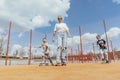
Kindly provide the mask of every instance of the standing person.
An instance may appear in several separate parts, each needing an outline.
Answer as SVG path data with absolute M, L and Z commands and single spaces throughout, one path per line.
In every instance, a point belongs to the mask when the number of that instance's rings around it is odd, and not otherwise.
M 96 37 L 97 41 L 97 45 L 98 45 L 100 49 L 100 53 L 102 54 L 102 58 L 101 56 L 102 60 L 101 58 L 103 64 L 104 63 L 109 63 L 107 50 L 106 43 L 107 42 L 103 39 L 101 39 L 100 35 L 97 35 Z M 104 55 L 105 55 L 105 56 L 104 57 Z
M 46 59 L 47 57 L 50 62 L 52 66 L 54 65 L 50 56 L 49 53 L 49 51 L 50 53 L 48 44 L 45 37 L 44 39 L 43 37 L 41 46 L 34 47 L 37 48 L 42 48 L 43 50 L 43 61 L 44 63 L 42 64 L 48 64 L 46 63 Z
M 67 52 L 67 37 L 70 36 L 69 28 L 68 28 L 67 24 L 62 22 L 62 17 L 60 16 L 58 16 L 58 23 L 55 24 L 55 27 L 53 33 L 52 39 L 53 43 L 55 40 L 55 36 L 56 34 L 58 39 L 57 42 L 58 44 L 57 45 L 58 49 L 57 47 L 56 61 L 56 66 L 61 64 L 60 63 L 62 64 L 60 65 L 66 65 L 66 61 L 65 57 Z

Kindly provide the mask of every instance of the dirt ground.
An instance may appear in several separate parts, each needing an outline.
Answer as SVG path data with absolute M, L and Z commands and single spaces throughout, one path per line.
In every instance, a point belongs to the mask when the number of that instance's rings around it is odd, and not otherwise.
M 78 64 L 69 64 L 66 66 L 40 66 L 40 67 L 37 65 L 27 65 L 11 66 L 0 66 L 0 80 L 120 80 L 120 63 L 101 64 L 99 63 L 88 63 L 80 64 L 76 63 Z

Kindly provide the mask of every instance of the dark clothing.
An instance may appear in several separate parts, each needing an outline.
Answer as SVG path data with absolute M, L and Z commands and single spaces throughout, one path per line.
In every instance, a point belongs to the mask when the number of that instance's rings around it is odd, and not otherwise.
M 107 42 L 103 39 L 97 41 L 97 45 L 99 45 L 100 49 L 107 49 L 105 45 L 106 43 Z

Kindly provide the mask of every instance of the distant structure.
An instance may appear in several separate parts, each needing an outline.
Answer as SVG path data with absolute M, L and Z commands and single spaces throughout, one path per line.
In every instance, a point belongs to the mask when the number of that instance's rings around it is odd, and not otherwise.
M 5 33 L 1 33 L 0 36 L 0 56 L 1 56 L 3 52 L 3 48 L 5 36 Z

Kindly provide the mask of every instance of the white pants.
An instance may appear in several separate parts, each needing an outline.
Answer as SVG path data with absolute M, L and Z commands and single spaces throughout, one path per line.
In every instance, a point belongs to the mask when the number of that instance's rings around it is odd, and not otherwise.
M 58 50 L 57 50 L 56 59 L 57 59 L 57 61 L 60 61 L 61 58 L 65 61 L 65 57 L 67 53 L 67 50 L 62 48 L 64 48 L 67 47 L 67 36 L 66 33 L 58 33 L 57 36 L 58 37 L 58 43 L 57 44 L 58 45 Z M 60 53 L 61 53 L 61 50 L 62 50 L 62 55 L 60 59 Z M 62 49 L 63 49 L 63 50 Z
M 106 55 L 106 59 L 108 60 L 108 54 L 106 49 L 100 49 L 100 53 L 102 54 L 102 57 L 100 58 L 105 59 L 104 54 Z

